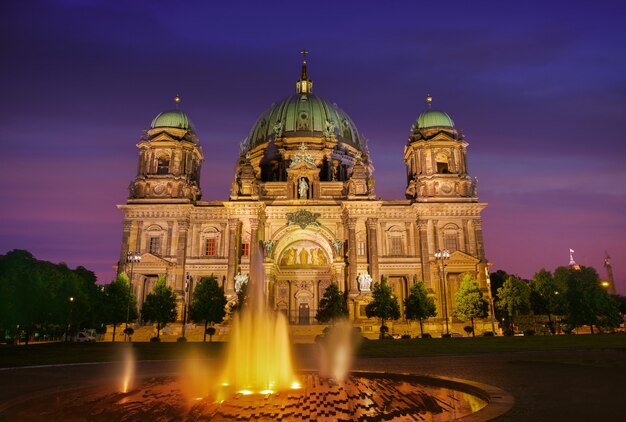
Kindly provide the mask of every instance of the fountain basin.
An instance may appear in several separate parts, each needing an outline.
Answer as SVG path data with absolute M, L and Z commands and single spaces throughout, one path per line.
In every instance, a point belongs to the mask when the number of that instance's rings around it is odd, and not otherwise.
M 314 372 L 300 372 L 301 388 L 273 393 L 251 394 L 236 392 L 218 403 L 212 396 L 190 398 L 179 378 L 172 376 L 157 376 L 138 380 L 137 387 L 124 394 L 95 386 L 84 386 L 70 390 L 41 393 L 15 401 L 0 414 L 3 419 L 24 421 L 87 420 L 184 420 L 188 421 L 207 420 L 317 420 L 321 421 L 352 420 L 412 420 L 449 421 L 461 418 L 465 421 L 483 421 L 492 419 L 508 411 L 513 406 L 513 398 L 502 390 L 492 386 L 463 380 L 407 374 L 352 371 L 345 383 L 338 383 L 320 377 Z

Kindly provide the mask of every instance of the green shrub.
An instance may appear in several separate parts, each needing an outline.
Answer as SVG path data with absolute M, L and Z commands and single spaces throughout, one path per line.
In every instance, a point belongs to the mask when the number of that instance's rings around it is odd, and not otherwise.
M 486 332 L 485 333 L 484 331 L 483 336 L 487 337 L 488 336 L 494 336 L 494 332 L 488 331 Z
M 515 334 L 515 332 L 513 330 L 509 329 L 505 330 L 504 329 L 503 335 L 506 336 L 514 336 Z
M 158 337 L 152 337 L 151 339 L 150 337 L 150 342 L 160 342 L 160 338 Z
M 531 336 L 535 335 L 535 330 L 531 329 L 530 329 L 523 331 L 525 337 L 526 336 Z
M 472 333 L 473 331 L 473 327 L 471 326 L 465 326 L 463 329 L 468 335 Z

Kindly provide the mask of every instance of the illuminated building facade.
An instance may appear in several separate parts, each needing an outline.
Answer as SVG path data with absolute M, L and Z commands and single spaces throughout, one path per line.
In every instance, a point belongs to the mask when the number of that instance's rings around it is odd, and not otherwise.
M 128 251 L 140 251 L 143 260 L 134 267 L 133 287 L 141 304 L 158 277 L 163 275 L 182 300 L 187 274 L 192 283 L 209 274 L 216 275 L 230 298 L 235 296 L 236 280 L 242 281 L 250 271 L 252 260 L 258 259 L 265 269 L 265 291 L 270 305 L 287 314 L 292 324 L 312 324 L 321 295 L 331 282 L 347 293 L 351 320 L 366 324 L 365 305 L 370 299 L 370 283 L 386 277 L 400 303 L 417 280 L 423 280 L 438 302 L 439 311 L 443 306 L 444 279 L 450 317 L 462 275 L 472 273 L 486 292 L 488 263 L 484 253 L 481 212 L 487 204 L 478 202 L 475 180 L 469 176 L 466 152 L 468 144 L 445 112 L 432 109 L 429 96 L 426 109 L 416 118 L 404 150 L 406 181 L 406 199 L 382 200 L 375 195 L 372 162 L 367 144 L 348 115 L 335 104 L 313 94 L 305 59 L 295 93 L 272 105 L 257 120 L 240 149 L 228 200 L 201 200 L 199 181 L 203 152 L 191 120 L 180 109 L 159 113 L 137 145 L 139 149 L 138 175 L 130 184 L 128 202 L 117 207 L 124 213 L 120 268 L 122 272 Z M 434 253 L 446 249 L 450 252 L 442 273 Z

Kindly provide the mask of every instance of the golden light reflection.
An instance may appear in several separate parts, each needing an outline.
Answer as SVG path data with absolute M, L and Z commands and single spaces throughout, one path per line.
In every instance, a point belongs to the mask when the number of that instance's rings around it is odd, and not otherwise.
M 218 385 L 230 388 L 221 389 L 218 393 L 217 401 L 226 397 L 230 389 L 231 395 L 234 391 L 244 394 L 251 394 L 257 392 L 288 390 L 295 384 L 300 385 L 293 369 L 291 353 L 291 347 L 288 330 L 288 324 L 283 314 L 275 312 L 266 306 L 265 299 L 263 266 L 258 264 L 262 262 L 262 257 L 260 252 L 254 258 L 248 287 L 249 303 L 241 312 L 235 315 L 231 331 L 224 368 Z

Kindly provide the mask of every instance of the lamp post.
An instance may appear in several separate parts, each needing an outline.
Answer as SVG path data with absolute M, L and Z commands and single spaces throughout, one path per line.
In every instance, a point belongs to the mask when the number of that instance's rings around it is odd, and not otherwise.
M 65 341 L 69 341 L 69 337 L 71 324 L 73 315 L 73 307 L 74 297 L 70 296 L 68 299 L 70 303 L 70 309 L 68 321 L 66 328 Z
M 489 293 L 489 301 L 491 317 L 491 322 L 493 335 L 496 335 L 495 330 L 495 317 L 494 302 L 492 293 L 491 288 L 491 282 L 489 273 L 487 268 L 485 268 L 486 279 L 487 281 Z
M 125 341 L 131 337 L 127 334 L 128 332 L 128 325 L 130 313 L 130 303 L 132 283 L 133 275 L 134 263 L 139 263 L 141 260 L 141 256 L 139 252 L 129 252 L 127 255 L 127 263 L 130 263 L 131 267 L 130 272 L 128 293 L 127 302 L 127 311 L 125 328 L 124 332 L 125 336 Z
M 187 311 L 188 294 L 191 277 L 190 277 L 189 273 L 186 273 L 185 283 L 184 296 L 183 322 L 182 331 L 182 338 L 185 338 L 186 331 Z
M 436 260 L 440 262 L 441 268 L 441 279 L 443 295 L 444 303 L 444 309 L 446 328 L 446 335 L 449 336 L 448 310 L 447 303 L 447 299 L 445 277 L 445 262 L 449 259 L 450 255 L 449 250 L 445 249 L 443 251 L 439 251 L 434 254 Z

